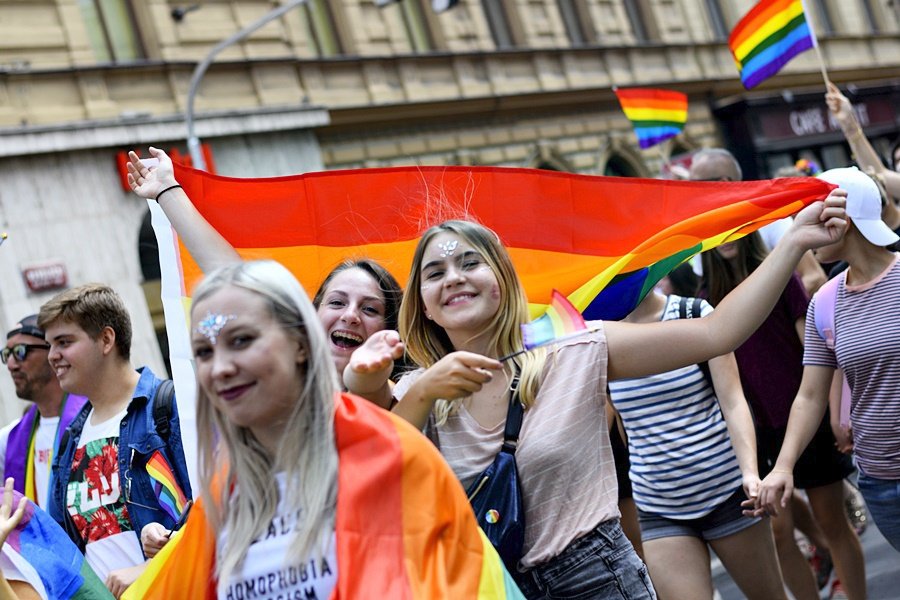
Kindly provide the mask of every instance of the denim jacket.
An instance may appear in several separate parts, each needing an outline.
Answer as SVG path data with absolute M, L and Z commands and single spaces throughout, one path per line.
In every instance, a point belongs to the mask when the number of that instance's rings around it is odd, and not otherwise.
M 121 488 L 133 528 L 138 536 L 144 526 L 155 521 L 170 529 L 176 522 L 161 508 L 153 487 L 153 482 L 146 470 L 146 463 L 156 450 L 160 450 L 171 467 L 178 483 L 187 498 L 191 498 L 191 490 L 182 443 L 177 405 L 174 401 L 169 421 L 170 429 L 168 444 L 157 434 L 153 415 L 152 400 L 161 381 L 147 366 L 138 370 L 140 377 L 125 416 L 120 422 L 118 446 L 118 470 Z M 53 459 L 48 512 L 83 551 L 85 546 L 67 510 L 67 490 L 71 467 L 83 428 L 92 407 L 88 402 L 67 428 L 68 440 Z

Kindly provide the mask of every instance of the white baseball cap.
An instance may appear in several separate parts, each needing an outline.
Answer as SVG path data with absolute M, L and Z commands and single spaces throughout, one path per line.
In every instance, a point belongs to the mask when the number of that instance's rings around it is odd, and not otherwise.
M 880 246 L 886 246 L 896 243 L 900 237 L 889 228 L 881 219 L 882 206 L 881 193 L 878 186 L 872 178 L 855 167 L 831 169 L 822 173 L 818 177 L 847 191 L 847 200 L 846 211 L 855 226 L 866 239 L 873 244 Z

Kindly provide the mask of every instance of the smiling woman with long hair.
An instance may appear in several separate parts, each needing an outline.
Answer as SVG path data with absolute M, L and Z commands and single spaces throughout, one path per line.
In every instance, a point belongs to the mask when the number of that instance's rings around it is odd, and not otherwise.
M 487 592 L 500 599 L 520 597 L 491 546 L 481 536 L 459 483 L 431 444 L 404 421 L 362 399 L 341 393 L 326 335 L 305 292 L 286 268 L 270 260 L 231 264 L 211 272 L 193 292 L 192 343 L 198 382 L 197 412 L 202 500 L 193 508 L 182 533 L 166 546 L 125 598 L 243 598 L 251 589 L 271 597 L 342 597 L 479 598 Z
M 426 230 L 417 245 L 400 313 L 400 332 L 377 332 L 355 353 L 343 377 L 350 390 L 377 396 L 391 393 L 386 380 L 393 362 L 405 350 L 423 368 L 402 378 L 393 391 L 400 400 L 393 410 L 422 429 L 433 415 L 440 450 L 464 485 L 468 485 L 492 462 L 501 445 L 514 372 L 520 374 L 520 400 L 526 405 L 516 455 L 525 512 L 525 542 L 515 577 L 526 596 L 655 598 L 647 571 L 622 532 L 618 519 L 616 482 L 605 411 L 607 380 L 642 376 L 708 360 L 735 348 L 764 318 L 805 249 L 834 241 L 843 227 L 843 192 L 835 191 L 826 201 L 803 210 L 780 246 L 737 293 L 731 295 L 709 318 L 641 324 L 617 322 L 591 323 L 592 332 L 560 343 L 551 350 L 527 353 L 502 363 L 495 358 L 522 349 L 521 325 L 528 320 L 526 296 L 508 253 L 494 232 L 476 223 L 452 220 Z

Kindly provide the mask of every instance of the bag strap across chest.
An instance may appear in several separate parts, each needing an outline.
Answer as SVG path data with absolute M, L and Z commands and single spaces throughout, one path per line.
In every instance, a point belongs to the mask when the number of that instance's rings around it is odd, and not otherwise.
M 524 414 L 524 408 L 520 400 L 519 393 L 520 376 L 517 370 L 512 380 L 510 386 L 510 399 L 504 432 L 504 441 L 500 451 L 515 454 Z

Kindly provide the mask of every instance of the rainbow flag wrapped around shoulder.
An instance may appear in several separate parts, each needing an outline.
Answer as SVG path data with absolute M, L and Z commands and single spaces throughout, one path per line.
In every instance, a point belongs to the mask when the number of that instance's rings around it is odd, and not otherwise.
M 688 103 L 687 96 L 681 92 L 659 89 L 632 88 L 630 89 L 616 89 L 615 93 L 626 116 L 631 122 L 637 135 L 640 148 L 645 149 L 677 135 L 682 131 L 687 121 Z
M 2 548 L 2 562 L 11 564 L 18 573 L 18 578 L 28 583 L 41 598 L 52 600 L 111 600 L 113 597 L 88 564 L 84 556 L 58 524 L 46 513 L 29 500 L 26 506 L 25 513 L 19 525 L 11 532 Z M 22 495 L 15 491 L 12 506 L 17 506 Z
M 385 598 L 400 600 L 517 600 L 523 598 L 494 549 L 477 524 L 464 490 L 435 447 L 408 423 L 362 399 L 345 394 L 337 398 L 335 429 L 339 460 L 337 513 L 335 527 L 338 581 L 330 599 Z M 124 600 L 187 598 L 199 600 L 216 598 L 214 570 L 216 536 L 206 519 L 202 502 L 196 502 L 182 531 L 154 558 L 142 576 L 122 596 Z
M 737 66 L 743 86 L 749 90 L 776 73 L 792 58 L 816 45 L 815 36 L 807 21 L 802 0 L 760 0 L 737 24 L 729 36 L 728 44 Z

